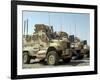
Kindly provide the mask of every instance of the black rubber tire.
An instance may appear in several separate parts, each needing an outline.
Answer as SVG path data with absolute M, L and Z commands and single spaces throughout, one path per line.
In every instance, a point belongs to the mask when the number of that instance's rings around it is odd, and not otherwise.
M 72 60 L 79 60 L 84 58 L 84 54 L 83 56 L 82 53 L 78 52 L 80 53 L 76 52 L 75 52 L 73 56 L 75 58 Z
M 59 57 L 56 51 L 50 51 L 49 53 L 48 51 L 47 58 L 47 64 L 50 65 L 57 65 L 59 61 Z M 51 57 L 51 61 L 50 63 L 50 59 Z
M 69 63 L 71 60 L 71 58 L 65 58 L 67 59 L 63 59 L 63 60 L 65 63 Z
M 86 54 L 87 56 L 85 57 L 89 58 L 90 56 L 90 54 L 88 50 Z
M 23 63 L 25 64 L 29 64 L 30 62 L 30 55 L 29 57 L 28 52 L 24 52 L 23 55 Z M 25 61 L 25 59 L 26 59 L 26 60 Z
M 73 60 L 77 60 L 79 57 L 79 53 L 75 53 L 72 57 Z
M 84 55 L 81 55 L 77 58 L 79 59 L 83 59 L 84 57 Z M 80 54 L 81 54 L 81 53 L 80 52 Z

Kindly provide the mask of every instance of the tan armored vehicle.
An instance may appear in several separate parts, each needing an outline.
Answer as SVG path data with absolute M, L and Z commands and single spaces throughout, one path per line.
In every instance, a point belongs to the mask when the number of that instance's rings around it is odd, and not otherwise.
M 55 32 L 53 32 L 53 27 L 48 26 L 43 24 L 36 24 L 35 27 L 35 31 L 31 37 L 30 35 L 30 41 L 27 42 L 26 40 L 24 41 L 23 42 L 24 46 L 23 44 L 23 62 L 25 63 L 29 63 L 31 58 L 35 59 L 39 59 L 41 61 L 45 61 L 48 63 L 46 64 L 53 65 L 58 64 L 59 60 L 61 59 L 65 62 L 69 62 L 71 60 L 72 54 L 70 48 L 70 41 L 68 39 L 64 40 L 59 38 L 59 35 Z
M 82 40 L 84 41 L 81 41 L 82 49 L 84 51 L 82 51 L 84 55 L 84 57 L 90 57 L 90 49 L 89 45 L 88 45 L 86 40 Z
M 77 37 L 74 37 L 74 35 L 71 35 L 69 38 L 69 39 L 71 42 L 71 47 L 74 58 L 75 59 L 81 59 L 85 57 L 83 56 L 89 56 L 89 46 L 87 45 L 87 41 L 86 40 L 82 41 Z

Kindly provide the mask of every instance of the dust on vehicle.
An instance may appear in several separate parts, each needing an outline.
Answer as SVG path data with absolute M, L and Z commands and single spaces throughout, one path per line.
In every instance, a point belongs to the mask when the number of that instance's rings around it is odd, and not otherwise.
M 23 38 L 23 63 L 30 63 L 30 60 L 33 59 L 38 59 L 40 61 L 46 61 L 48 65 L 54 65 L 58 64 L 60 59 L 61 59 L 65 62 L 70 62 L 71 58 L 72 58 L 72 54 L 70 46 L 70 42 L 68 38 L 64 38 L 62 39 L 59 35 L 59 33 L 53 31 L 53 26 L 50 26 L 42 24 L 37 24 L 33 27 L 35 27 L 34 31 L 35 31 L 32 36 L 27 35 L 25 36 L 27 37 Z M 66 35 L 67 37 L 67 34 Z

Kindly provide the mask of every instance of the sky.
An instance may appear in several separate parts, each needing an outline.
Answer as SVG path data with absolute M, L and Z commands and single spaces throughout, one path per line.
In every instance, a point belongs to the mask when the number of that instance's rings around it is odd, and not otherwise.
M 24 21 L 28 20 L 28 34 L 33 34 L 34 30 L 34 25 L 37 24 L 44 24 L 48 25 L 53 26 L 54 31 L 61 31 L 61 30 L 68 33 L 70 35 L 74 35 L 78 37 L 82 40 L 87 40 L 88 44 L 90 44 L 90 15 L 87 13 L 76 13 L 60 12 L 45 12 L 41 11 L 43 12 L 37 11 L 23 11 L 23 29 L 24 27 Z M 24 30 L 23 31 L 24 33 Z

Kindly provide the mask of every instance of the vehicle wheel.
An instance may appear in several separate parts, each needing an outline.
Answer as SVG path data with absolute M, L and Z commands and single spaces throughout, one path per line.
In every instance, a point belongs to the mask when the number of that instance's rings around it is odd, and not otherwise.
M 65 59 L 62 60 L 67 63 L 71 61 L 71 58 L 67 58 Z
M 89 54 L 85 54 L 85 58 L 89 58 L 91 56 Z
M 59 60 L 59 57 L 56 51 L 50 51 L 49 53 L 48 51 L 47 58 L 47 64 L 50 65 L 54 65 L 58 64 Z
M 25 64 L 29 64 L 30 62 L 30 55 L 29 57 L 28 52 L 24 52 L 23 55 L 23 63 Z
M 72 59 L 75 60 L 79 59 L 79 55 L 77 54 L 73 56 Z
M 83 59 L 84 57 L 84 55 L 80 55 L 78 59 Z
M 88 50 L 86 54 L 88 55 L 85 57 L 89 58 L 90 56 L 90 54 Z
M 84 58 L 84 55 L 81 55 L 81 53 L 77 53 L 74 57 L 74 60 L 79 60 Z

